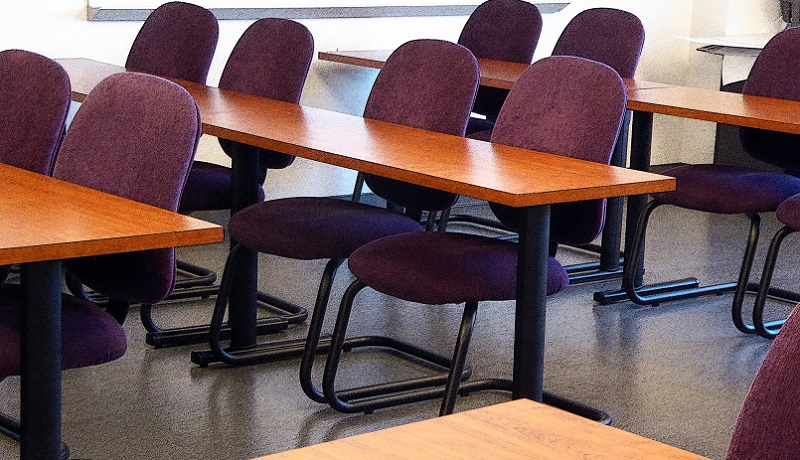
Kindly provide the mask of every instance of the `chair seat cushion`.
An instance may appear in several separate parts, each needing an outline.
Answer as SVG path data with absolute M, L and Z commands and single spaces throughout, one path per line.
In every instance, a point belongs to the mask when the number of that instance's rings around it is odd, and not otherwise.
M 800 179 L 786 174 L 768 172 L 743 167 L 709 164 L 682 166 L 665 171 L 661 174 L 672 176 L 677 179 L 677 189 L 673 192 L 660 193 L 652 195 L 656 200 L 665 203 L 696 210 L 724 214 L 771 212 L 776 210 L 780 203 L 793 195 L 800 193 Z
M 232 201 L 232 170 L 224 166 L 195 160 L 188 176 L 181 199 L 179 210 L 182 214 L 197 211 L 221 210 L 230 209 Z M 258 186 L 258 202 L 264 201 L 264 193 L 262 188 Z
M 776 214 L 778 220 L 784 224 L 797 230 L 800 230 L 800 194 L 791 197 L 781 203 L 777 209 Z
M 122 326 L 109 314 L 91 302 L 64 294 L 62 298 L 62 369 L 67 369 L 91 366 L 104 363 L 120 358 L 125 354 L 127 347 L 126 337 Z M 0 291 L 0 356 L 0 380 L 11 375 L 20 375 L 20 354 L 21 328 L 19 310 L 21 299 L 21 290 L 18 285 L 4 285 Z
M 309 197 L 273 200 L 251 206 L 235 214 L 230 220 L 229 229 L 231 238 L 248 248 L 264 253 L 304 260 L 331 258 L 346 258 L 357 248 L 371 241 L 387 236 L 402 233 L 423 231 L 421 225 L 413 219 L 391 211 L 373 206 L 339 199 Z
M 473 301 L 498 300 L 512 300 L 516 298 L 516 273 L 518 244 L 475 235 L 435 232 L 425 232 L 416 234 L 390 236 L 365 245 L 352 253 L 348 263 L 351 271 L 358 279 L 379 292 L 409 301 L 435 305 Z M 569 283 L 568 275 L 562 266 L 552 257 L 548 259 L 547 295 L 552 295 L 565 289 Z

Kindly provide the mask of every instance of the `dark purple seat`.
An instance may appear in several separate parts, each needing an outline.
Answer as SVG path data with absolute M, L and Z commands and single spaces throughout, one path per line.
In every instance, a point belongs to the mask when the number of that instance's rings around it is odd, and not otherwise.
M 144 22 L 130 49 L 125 66 L 128 69 L 170 78 L 175 78 L 205 84 L 217 43 L 219 28 L 216 18 L 210 11 L 197 5 L 175 1 L 163 4 L 154 10 Z
M 541 13 L 535 5 L 522 0 L 488 0 L 477 7 L 466 21 L 457 42 L 466 47 L 478 58 L 515 62 L 527 64 L 531 62 L 540 37 L 543 23 Z M 503 89 L 479 86 L 472 112 L 485 116 L 485 119 L 474 117 L 470 118 L 466 133 L 468 135 L 491 128 L 509 91 Z
M 800 431 L 797 424 L 800 419 L 800 406 L 796 403 L 800 395 L 800 361 L 797 356 L 800 352 L 800 314 L 796 308 L 786 321 L 780 336 L 775 339 L 756 375 L 737 418 L 729 445 L 726 460 L 790 459 L 796 458 L 800 447 Z
M 771 336 L 759 315 L 758 308 L 754 309 L 754 322 L 760 324 L 751 324 L 743 318 L 742 308 L 758 240 L 761 220 L 759 213 L 774 212 L 783 201 L 800 192 L 800 179 L 788 174 L 769 172 L 743 167 L 718 164 L 681 165 L 661 173 L 677 178 L 677 188 L 675 192 L 655 194 L 640 216 L 630 254 L 626 254 L 623 281 L 623 286 L 632 302 L 643 305 L 656 305 L 662 302 L 733 291 L 732 316 L 735 327 L 743 333 Z M 643 263 L 643 245 L 649 219 L 655 209 L 664 204 L 668 204 L 688 209 L 719 214 L 745 214 L 750 220 L 750 231 L 737 281 L 700 287 L 698 283 L 678 284 L 675 289 L 653 293 L 660 285 L 652 287 L 637 285 L 636 277 Z M 800 100 L 800 87 L 794 78 L 800 71 L 800 29 L 779 32 L 767 45 L 755 61 L 742 93 L 795 100 Z M 770 141 L 772 133 L 755 129 L 750 135 L 763 137 L 757 148 L 762 153 L 778 145 Z M 750 153 L 750 147 L 744 142 L 745 149 Z
M 787 236 L 800 230 L 800 193 L 783 201 L 776 209 L 776 217 L 784 226 L 776 232 L 771 241 L 764 265 L 754 306 L 753 323 L 757 333 L 761 336 L 772 340 L 781 330 L 784 320 L 780 319 L 767 322 L 764 321 L 764 310 L 769 296 L 788 300 L 797 298 L 797 293 L 771 286 L 775 268 L 782 243 Z
M 313 37 L 305 26 L 297 22 L 284 19 L 267 18 L 256 21 L 247 28 L 235 45 L 227 61 L 219 82 L 220 88 L 298 104 L 313 55 Z M 233 172 L 231 168 L 209 162 L 197 161 L 192 166 L 180 204 L 180 213 L 231 209 L 233 201 Z M 249 194 L 258 202 L 264 202 L 263 184 L 268 170 L 288 167 L 294 160 L 293 156 L 246 145 L 219 138 L 221 149 L 232 158 L 236 150 L 245 155 L 255 157 L 257 181 Z M 154 322 L 150 305 L 140 309 L 140 317 L 148 333 L 146 339 L 149 344 L 159 347 L 206 341 L 207 337 L 196 327 L 164 329 Z M 267 304 L 276 316 L 263 322 L 263 327 L 269 330 L 304 321 L 308 314 L 305 309 L 285 302 L 280 303 L 264 300 L 270 296 L 259 293 L 259 300 Z M 198 276 L 181 280 L 180 286 L 190 288 L 194 295 L 211 295 L 217 293 L 217 287 L 213 285 L 217 275 L 212 271 L 179 261 L 179 269 Z M 202 285 L 208 285 L 207 289 L 200 290 Z
M 358 246 L 392 234 L 423 231 L 416 219 L 389 210 L 351 201 L 310 197 L 273 200 L 251 206 L 235 214 L 229 223 L 230 237 L 240 244 L 232 250 L 227 263 L 212 322 L 212 350 L 224 361 L 231 364 L 246 362 L 247 357 L 240 358 L 225 351 L 219 342 L 219 332 L 227 306 L 227 301 L 238 254 L 246 249 L 297 259 L 329 259 L 320 284 L 306 340 L 286 342 L 275 344 L 277 357 L 289 356 L 288 347 L 303 355 L 300 372 L 301 387 L 310 398 L 319 402 L 325 401 L 321 392 L 314 386 L 311 375 L 314 358 L 318 347 L 332 282 L 338 268 Z M 389 58 L 377 77 L 366 106 L 365 117 L 463 136 L 479 79 L 477 61 L 467 49 L 459 45 L 439 40 L 415 40 L 400 46 Z M 425 205 L 420 199 L 423 194 L 417 194 L 409 198 L 416 205 Z M 409 204 L 405 197 L 398 194 L 395 198 L 401 207 Z
M 342 300 L 323 379 L 323 388 L 326 399 L 335 409 L 345 412 L 369 411 L 397 404 L 427 399 L 431 394 L 424 392 L 406 392 L 355 401 L 335 388 L 335 381 L 354 299 L 364 287 L 370 287 L 382 293 L 408 301 L 436 305 L 465 303 L 465 308 L 440 415 L 452 413 L 464 368 L 468 345 L 479 302 L 489 300 L 515 300 L 516 293 L 517 244 L 482 236 L 445 232 L 429 232 L 390 236 L 367 244 L 352 253 L 349 260 L 350 270 L 357 279 L 347 290 Z M 626 108 L 626 91 L 623 81 L 615 71 L 606 65 L 576 57 L 550 57 L 534 63 L 521 77 L 510 92 L 498 117 L 491 142 L 580 158 L 610 159 Z M 566 271 L 553 257 L 548 260 L 547 293 L 554 294 L 566 288 L 569 282 Z M 508 388 L 507 383 L 491 384 L 468 382 L 469 389 Z M 513 208 L 494 207 L 513 215 Z

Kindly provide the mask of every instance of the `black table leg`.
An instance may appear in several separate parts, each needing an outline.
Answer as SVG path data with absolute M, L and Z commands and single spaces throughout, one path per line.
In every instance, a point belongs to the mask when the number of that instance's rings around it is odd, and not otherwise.
M 21 275 L 23 290 L 23 300 L 21 308 L 22 332 L 21 405 L 21 459 L 59 459 L 61 455 L 61 265 L 59 261 L 49 261 L 23 264 Z
M 542 402 L 543 385 L 546 303 L 547 271 L 550 219 L 550 207 L 546 205 L 523 208 L 519 238 L 517 276 L 517 294 L 515 320 L 515 335 L 512 394 L 513 398 L 526 398 Z

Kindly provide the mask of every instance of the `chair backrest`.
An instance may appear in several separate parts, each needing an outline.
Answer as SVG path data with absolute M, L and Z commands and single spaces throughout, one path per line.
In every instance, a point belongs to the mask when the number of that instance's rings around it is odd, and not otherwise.
M 376 79 L 366 104 L 364 117 L 444 133 L 463 136 L 465 131 L 479 79 L 478 63 L 470 51 L 461 45 L 440 40 L 414 40 L 402 45 L 391 54 Z M 457 200 L 457 195 L 371 175 L 365 175 L 365 183 L 378 195 L 397 205 L 415 209 L 438 211 L 449 207 Z M 423 154 L 435 155 L 436 151 Z
M 71 91 L 68 75 L 60 65 L 48 58 L 31 52 L 20 50 L 8 50 L 0 52 L 0 162 L 43 174 L 50 174 L 57 149 L 64 132 L 65 124 L 70 102 Z
M 609 164 L 626 108 L 627 94 L 624 83 L 616 71 L 605 64 L 574 56 L 553 56 L 536 62 L 521 76 L 512 89 L 499 115 L 491 138 L 491 142 Z M 579 203 L 553 206 L 551 216 L 551 239 L 560 242 L 564 239 L 575 238 L 593 240 L 602 229 L 604 212 L 602 199 Z M 503 224 L 517 228 L 517 213 L 515 209 L 491 203 L 492 209 Z M 558 215 L 563 212 L 564 222 L 558 221 Z
M 217 43 L 219 32 L 219 25 L 214 15 L 208 10 L 197 5 L 181 2 L 169 2 L 160 6 L 153 11 L 143 24 L 130 49 L 125 66 L 130 70 L 134 70 L 169 78 L 176 78 L 205 84 Z
M 477 58 L 491 59 L 529 64 L 531 62 L 542 31 L 543 21 L 539 9 L 534 5 L 522 0 L 488 0 L 476 8 L 467 20 L 458 39 L 458 43 L 470 49 Z M 499 111 L 507 94 L 507 90 L 481 86 L 476 96 L 473 111 L 494 119 Z
M 796 457 L 800 447 L 800 369 L 800 315 L 795 307 L 773 343 L 757 373 L 745 399 L 734 428 L 727 455 L 727 460 L 787 459 Z
M 531 62 L 540 37 L 543 22 L 540 12 L 536 6 L 523 0 L 488 0 L 477 7 L 467 20 L 458 39 L 458 43 L 469 49 L 476 57 L 482 58 L 523 63 L 527 64 Z
M 575 16 L 565 28 L 556 43 L 553 50 L 552 55 L 557 56 L 561 55 L 582 57 L 603 63 L 613 68 L 624 78 L 633 78 L 639 61 L 645 38 L 644 28 L 639 18 L 632 13 L 612 8 L 594 8 L 583 11 Z
M 800 73 L 800 29 L 794 28 L 781 32 L 771 39 L 758 56 L 749 74 L 743 89 L 743 94 L 769 97 L 800 101 L 800 82 L 797 78 Z M 769 131 L 752 128 L 740 128 L 740 138 L 745 151 L 755 158 L 785 169 L 793 175 L 800 175 L 800 136 L 792 134 Z
M 297 22 L 284 19 L 266 18 L 254 22 L 241 36 L 228 59 L 218 87 L 269 98 L 298 104 L 313 56 L 314 42 L 310 31 L 303 25 Z M 293 162 L 294 156 L 261 149 L 260 165 L 264 170 L 285 168 Z M 220 138 L 219 143 L 227 155 L 232 155 L 232 141 Z
M 78 111 L 61 145 L 53 172 L 54 177 L 165 209 L 176 211 L 201 133 L 200 117 L 195 101 L 182 87 L 161 78 L 144 74 L 114 74 L 101 82 L 89 95 Z M 65 264 L 67 270 L 80 282 L 113 298 L 148 303 L 160 301 L 171 291 L 175 280 L 175 261 L 174 248 L 69 260 Z

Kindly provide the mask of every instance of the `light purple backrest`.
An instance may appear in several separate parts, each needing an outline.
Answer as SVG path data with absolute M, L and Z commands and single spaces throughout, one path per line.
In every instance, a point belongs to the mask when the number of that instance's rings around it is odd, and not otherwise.
M 524 63 L 531 63 L 542 29 L 542 16 L 536 6 L 523 0 L 489 0 L 477 7 L 470 16 L 465 24 L 457 42 L 471 50 L 476 57 L 490 59 Z
M 228 59 L 220 80 L 219 87 L 268 98 L 295 103 L 299 103 L 303 87 L 313 58 L 314 42 L 310 31 L 303 25 L 297 22 L 285 19 L 266 18 L 254 22 L 241 36 Z M 272 169 L 284 168 L 291 164 L 295 157 L 281 153 L 262 150 L 262 162 L 264 167 Z M 226 154 L 231 155 L 231 142 L 220 137 L 219 141 Z
M 769 350 L 752 383 L 736 422 L 726 458 L 732 460 L 795 459 L 800 451 L 800 363 L 800 315 L 796 307 L 789 317 Z
M 43 174 L 50 174 L 57 149 L 63 133 L 71 95 L 69 77 L 61 66 L 45 56 L 22 50 L 7 50 L 0 52 L 0 162 Z
M 607 164 L 610 160 L 626 108 L 627 94 L 624 82 L 614 69 L 604 64 L 582 58 L 569 56 L 556 56 L 537 61 L 521 76 L 512 89 L 499 115 L 491 138 L 492 142 Z M 603 200 L 596 200 L 577 204 L 557 205 L 552 207 L 551 239 L 556 241 L 588 238 L 590 242 L 603 227 Z M 512 208 L 491 204 L 499 219 L 510 226 L 515 228 L 516 211 Z M 564 221 L 562 226 L 558 214 L 563 212 L 558 209 L 563 209 Z
M 181 87 L 162 78 L 144 74 L 129 73 L 112 75 L 101 82 L 89 95 L 78 111 L 61 145 L 53 172 L 54 177 L 172 211 L 176 211 L 201 133 L 200 117 L 194 98 Z M 93 289 L 112 297 L 150 303 L 163 299 L 172 290 L 175 274 L 174 248 L 125 254 L 69 260 L 64 265 L 79 281 Z
M 611 8 L 592 8 L 578 14 L 568 23 L 555 45 L 552 55 L 556 56 L 561 55 L 582 57 L 600 62 L 612 67 L 624 78 L 633 78 L 639 61 L 645 38 L 645 31 L 639 18 L 633 14 L 625 11 Z
M 376 79 L 365 107 L 364 117 L 463 137 L 474 99 L 479 79 L 478 63 L 473 54 L 463 46 L 442 40 L 423 39 L 411 41 L 402 45 L 391 54 Z M 370 189 L 378 195 L 400 205 L 426 210 L 438 210 L 447 208 L 455 202 L 457 195 L 366 174 L 365 180 Z M 438 152 L 421 152 L 420 155 L 436 155 Z
M 205 84 L 217 43 L 219 32 L 218 21 L 210 11 L 197 5 L 181 2 L 168 2 L 156 8 L 145 21 L 130 49 L 125 66 L 130 70 L 134 70 L 169 78 L 177 78 Z

